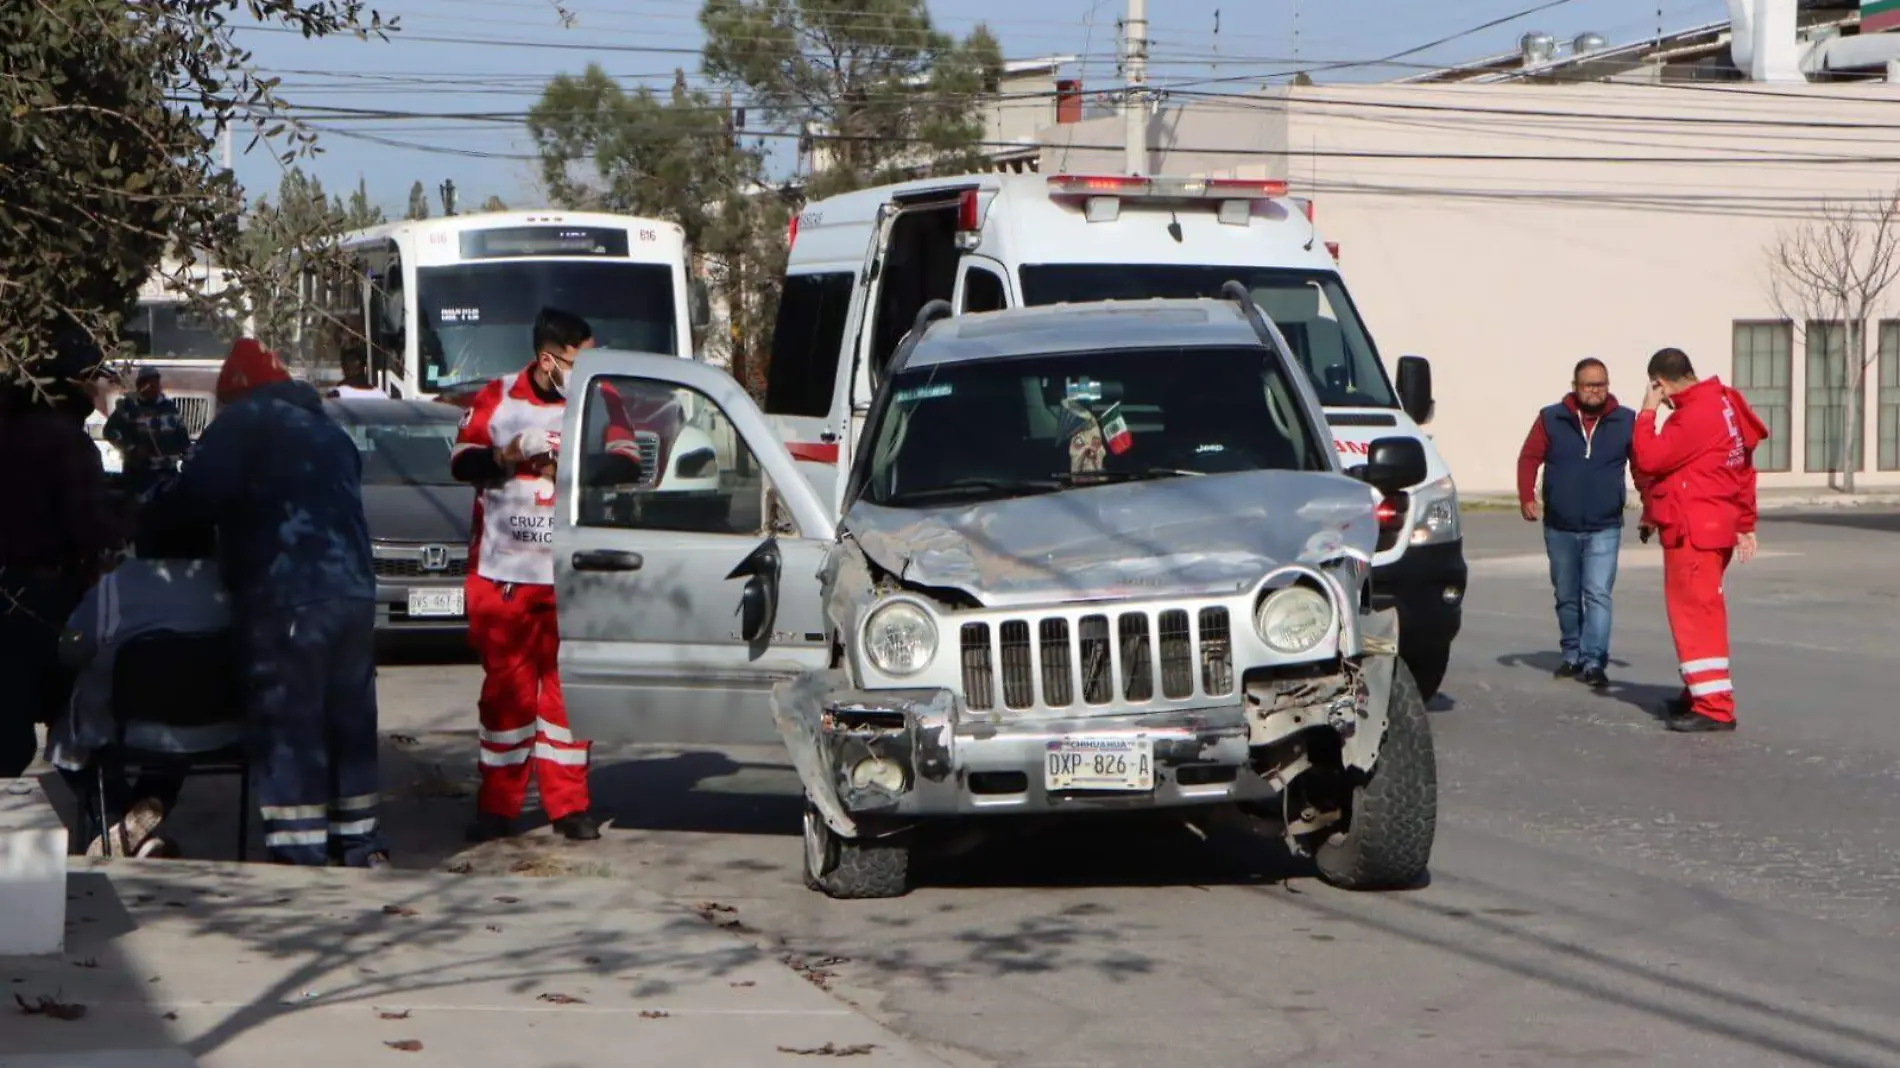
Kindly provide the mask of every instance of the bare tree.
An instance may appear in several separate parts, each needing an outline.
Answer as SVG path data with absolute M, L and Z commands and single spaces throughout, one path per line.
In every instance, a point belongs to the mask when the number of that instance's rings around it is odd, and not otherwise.
M 1782 315 L 1801 324 L 1804 335 L 1809 323 L 1842 324 L 1845 382 L 1828 382 L 1829 390 L 1846 387 L 1846 416 L 1836 461 L 1844 492 L 1853 493 L 1864 413 L 1867 369 L 1879 356 L 1878 344 L 1870 346 L 1866 336 L 1869 324 L 1877 325 L 1894 304 L 1893 284 L 1900 279 L 1900 190 L 1859 200 L 1825 201 L 1813 217 L 1782 231 L 1771 250 L 1771 293 Z M 1824 365 L 1832 362 L 1823 337 Z M 1832 378 L 1837 369 L 1827 365 L 1823 372 Z

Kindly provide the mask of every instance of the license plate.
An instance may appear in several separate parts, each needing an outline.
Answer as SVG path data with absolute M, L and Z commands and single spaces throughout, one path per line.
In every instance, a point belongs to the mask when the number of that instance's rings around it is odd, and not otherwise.
M 465 613 L 464 590 L 459 588 L 444 589 L 410 590 L 408 594 L 408 616 L 413 617 L 436 618 L 451 617 L 462 617 Z
M 1050 791 L 1095 790 L 1122 791 L 1151 791 L 1154 787 L 1153 739 L 1146 737 L 1072 737 L 1047 742 L 1045 761 L 1045 788 Z

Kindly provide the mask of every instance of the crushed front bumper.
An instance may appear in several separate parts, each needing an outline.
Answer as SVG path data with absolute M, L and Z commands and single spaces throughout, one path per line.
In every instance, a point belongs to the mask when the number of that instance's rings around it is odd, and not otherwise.
M 859 690 L 826 686 L 838 676 L 815 675 L 783 685 L 776 694 L 779 729 L 815 803 L 839 833 L 855 834 L 857 819 L 1155 809 L 1267 799 L 1278 789 L 1250 769 L 1250 725 L 1244 704 L 1151 713 L 1107 714 L 1061 719 L 1006 720 L 966 710 L 952 693 L 942 690 Z M 1049 789 L 1045 762 L 1052 745 L 1065 739 L 1124 740 L 1145 736 L 1153 741 L 1153 789 L 1072 791 Z

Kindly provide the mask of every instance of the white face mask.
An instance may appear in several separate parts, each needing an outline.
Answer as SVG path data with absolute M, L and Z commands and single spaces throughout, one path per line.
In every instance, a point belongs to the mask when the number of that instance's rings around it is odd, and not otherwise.
M 567 377 L 567 372 L 558 362 L 550 359 L 551 366 L 547 369 L 546 374 L 549 389 L 556 395 L 564 398 L 566 393 Z

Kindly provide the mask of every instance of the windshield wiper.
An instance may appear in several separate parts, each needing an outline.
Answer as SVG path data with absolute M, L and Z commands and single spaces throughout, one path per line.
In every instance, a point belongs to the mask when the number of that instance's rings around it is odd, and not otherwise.
M 897 494 L 884 504 L 898 504 L 933 498 L 978 495 L 1020 496 L 1053 492 L 1061 488 L 1060 483 L 986 478 L 963 478 L 938 486 Z
M 1179 477 L 1204 477 L 1206 473 L 1183 469 L 1155 467 L 1131 471 L 1091 471 L 1059 472 L 1051 477 L 1068 484 L 1083 482 L 1129 482 L 1155 480 Z

